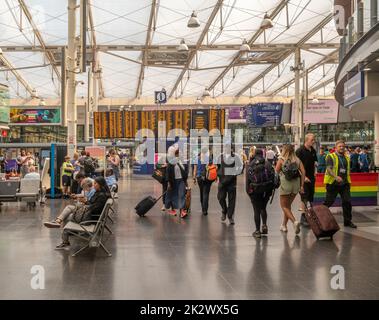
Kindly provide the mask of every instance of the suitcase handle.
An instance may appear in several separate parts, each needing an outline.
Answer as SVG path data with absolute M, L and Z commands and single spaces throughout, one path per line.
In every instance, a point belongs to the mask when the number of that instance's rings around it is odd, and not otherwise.
M 160 195 L 162 196 L 159 196 L 156 200 L 157 203 L 167 192 L 166 190 L 165 192 Z

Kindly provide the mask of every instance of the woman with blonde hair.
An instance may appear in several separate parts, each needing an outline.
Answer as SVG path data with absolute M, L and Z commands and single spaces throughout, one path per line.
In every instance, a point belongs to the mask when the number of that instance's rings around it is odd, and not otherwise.
M 250 163 L 253 158 L 254 158 L 255 154 L 256 148 L 255 146 L 251 146 L 249 150 L 249 155 L 248 162 Z
M 304 184 L 305 170 L 303 165 L 299 158 L 295 155 L 295 150 L 293 145 L 288 144 L 283 146 L 283 151 L 279 158 L 275 169 L 280 177 L 280 204 L 284 215 L 282 224 L 280 230 L 287 233 L 287 224 L 289 219 L 293 224 L 296 234 L 299 234 L 300 230 L 300 223 L 292 213 L 291 206 L 297 194 L 304 192 Z

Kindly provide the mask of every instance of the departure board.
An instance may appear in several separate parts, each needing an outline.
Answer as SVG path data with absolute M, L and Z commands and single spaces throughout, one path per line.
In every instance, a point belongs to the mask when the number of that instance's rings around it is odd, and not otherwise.
M 94 134 L 95 138 L 102 138 L 101 133 L 101 113 L 99 112 L 94 112 L 93 116 L 94 126 Z
M 135 138 L 137 131 L 144 128 L 152 130 L 157 138 L 158 134 L 158 121 L 166 121 L 166 131 L 162 134 L 166 134 L 171 130 L 176 129 L 182 129 L 189 137 L 190 133 L 190 129 L 205 129 L 209 131 L 213 129 L 219 129 L 222 135 L 225 127 L 225 110 L 207 110 L 209 109 L 193 110 L 188 109 L 184 110 L 169 110 L 147 111 L 130 111 L 108 112 L 94 112 L 94 132 L 95 138 L 109 139 L 118 138 Z M 174 134 L 179 135 L 180 131 L 178 130 Z
M 204 129 L 208 130 L 209 128 L 209 110 L 203 109 L 201 110 L 192 110 L 192 128 L 195 129 L 199 130 Z
M 106 138 L 109 137 L 109 112 L 103 112 L 105 113 L 101 113 L 101 136 L 102 138 Z

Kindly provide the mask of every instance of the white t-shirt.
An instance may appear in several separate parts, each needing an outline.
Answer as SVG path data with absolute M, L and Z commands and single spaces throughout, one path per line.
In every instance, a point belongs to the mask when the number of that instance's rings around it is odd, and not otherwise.
M 266 159 L 269 160 L 273 160 L 275 157 L 275 152 L 272 150 L 268 150 L 266 153 Z
M 174 168 L 175 172 L 175 179 L 182 179 L 182 176 L 180 166 L 179 164 L 176 164 Z

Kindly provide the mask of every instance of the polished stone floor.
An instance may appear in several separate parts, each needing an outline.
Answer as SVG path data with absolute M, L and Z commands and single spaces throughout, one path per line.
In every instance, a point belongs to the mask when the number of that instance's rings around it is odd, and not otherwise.
M 60 241 L 60 231 L 56 229 L 46 229 L 41 222 L 54 218 L 68 201 L 52 200 L 42 207 L 29 211 L 24 204 L 8 203 L 0 207 L 0 299 L 7 299 L 379 299 L 379 210 L 358 208 L 353 215 L 360 229 L 351 231 L 343 228 L 335 236 L 333 241 L 316 241 L 311 231 L 306 229 L 296 238 L 291 227 L 286 235 L 279 231 L 281 216 L 277 196 L 269 209 L 269 237 L 255 240 L 251 235 L 253 229 L 252 208 L 243 187 L 243 180 L 239 181 L 236 214 L 236 225 L 232 226 L 220 222 L 220 209 L 216 197 L 216 185 L 212 187 L 209 215 L 205 217 L 200 214 L 198 187 L 193 188 L 191 216 L 185 220 L 160 213 L 160 203 L 144 218 L 139 218 L 134 212 L 133 207 L 146 194 L 159 194 L 160 186 L 150 178 L 125 178 L 121 181 L 117 216 L 113 231 L 106 244 L 113 254 L 109 259 L 100 249 L 90 249 L 76 257 L 71 257 L 68 251 L 55 251 L 54 247 Z M 331 289 L 331 267 L 340 264 L 345 270 L 345 290 L 335 290 Z M 31 268 L 35 265 L 43 266 L 45 273 L 45 290 L 31 290 Z M 341 216 L 337 213 L 337 219 L 341 223 Z

